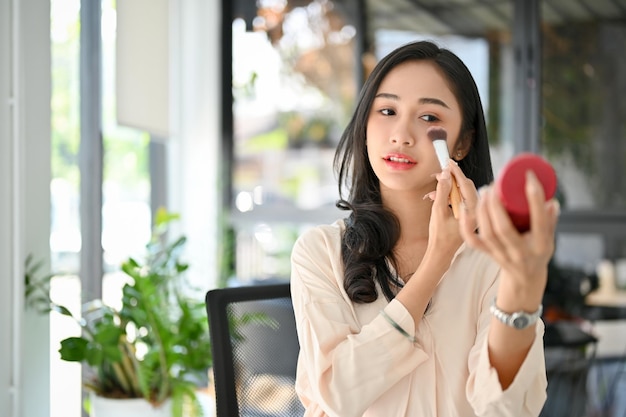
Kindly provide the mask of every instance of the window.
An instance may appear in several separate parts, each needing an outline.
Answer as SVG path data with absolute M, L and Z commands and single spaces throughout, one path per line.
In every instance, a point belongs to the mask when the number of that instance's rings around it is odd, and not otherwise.
M 52 136 L 51 227 L 50 245 L 52 270 L 58 274 L 51 283 L 51 297 L 57 302 L 70 308 L 74 314 L 80 315 L 81 299 L 94 295 L 84 294 L 78 274 L 80 267 L 80 253 L 82 245 L 80 210 L 80 175 L 79 164 L 81 99 L 80 94 L 80 0 L 53 0 L 51 6 L 52 81 L 53 86 L 52 107 Z M 121 261 L 131 255 L 142 254 L 151 232 L 149 153 L 149 137 L 145 132 L 118 126 L 115 119 L 115 7 L 113 1 L 101 1 L 102 89 L 102 131 L 104 143 L 104 165 L 102 220 L 102 246 L 104 253 L 103 299 L 107 304 L 116 305 L 125 277 L 120 271 Z M 79 332 L 79 327 L 66 316 L 52 313 L 50 347 L 51 369 L 51 417 L 79 417 L 81 413 L 81 368 L 79 364 L 61 361 L 58 352 L 60 340 Z
M 626 117 L 626 54 L 626 7 L 610 2 L 571 2 L 545 3 L 543 8 L 542 35 L 542 113 L 541 150 L 557 170 L 562 208 L 561 231 L 557 245 L 557 256 L 561 262 L 592 270 L 604 258 L 612 260 L 626 257 Z
M 337 190 L 331 166 L 334 145 L 352 108 L 354 85 L 328 90 L 321 80 L 330 67 L 338 79 L 350 73 L 358 75 L 360 64 L 369 65 L 400 44 L 415 39 L 432 39 L 454 51 L 466 62 L 477 82 L 487 118 L 495 175 L 513 154 L 522 151 L 540 152 L 555 166 L 559 180 L 559 196 L 563 201 L 556 256 L 560 263 L 592 269 L 602 258 L 616 259 L 626 257 L 626 150 L 625 57 L 626 9 L 622 2 L 570 1 L 423 1 L 416 5 L 397 0 L 387 2 L 365 1 L 351 7 L 364 11 L 364 15 L 345 13 L 349 3 L 338 1 L 295 2 L 266 0 L 256 3 L 240 0 L 233 3 L 225 2 L 225 20 L 231 23 L 232 49 L 223 57 L 233 65 L 224 70 L 234 83 L 223 94 L 233 97 L 231 115 L 225 113 L 225 123 L 233 122 L 233 134 L 226 133 L 226 140 L 232 139 L 232 182 L 228 187 L 236 254 L 233 275 L 242 280 L 288 274 L 288 252 L 300 229 L 310 224 L 333 221 L 342 214 L 333 207 Z M 342 70 L 326 58 L 330 57 L 318 39 L 325 39 L 326 45 L 350 33 Z
M 235 225 L 236 245 L 234 275 L 240 281 L 280 277 L 285 278 L 289 276 L 289 254 L 300 227 L 309 223 L 330 220 L 338 195 L 332 165 L 335 147 L 352 111 L 361 78 L 359 12 L 356 1 L 259 1 L 255 7 L 251 1 L 224 2 L 226 22 L 232 23 L 232 69 L 232 90 L 224 94 L 232 94 L 233 150 L 231 196 L 231 219 Z

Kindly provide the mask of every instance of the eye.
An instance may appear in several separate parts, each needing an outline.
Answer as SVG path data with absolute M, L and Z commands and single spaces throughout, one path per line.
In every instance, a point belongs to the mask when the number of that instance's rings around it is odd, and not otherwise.
M 383 115 L 388 116 L 392 116 L 396 114 L 394 110 L 387 108 L 383 109 L 381 109 L 380 112 Z
M 427 114 L 425 115 L 423 115 L 419 117 L 427 122 L 436 122 L 440 120 L 440 119 L 435 116 Z

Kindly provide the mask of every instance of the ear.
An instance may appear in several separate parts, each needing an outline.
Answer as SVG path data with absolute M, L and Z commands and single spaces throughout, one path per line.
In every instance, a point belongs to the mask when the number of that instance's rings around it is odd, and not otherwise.
M 468 131 L 463 134 L 461 134 L 455 146 L 452 158 L 453 159 L 458 162 L 465 158 L 469 152 L 472 144 L 474 140 L 474 129 Z

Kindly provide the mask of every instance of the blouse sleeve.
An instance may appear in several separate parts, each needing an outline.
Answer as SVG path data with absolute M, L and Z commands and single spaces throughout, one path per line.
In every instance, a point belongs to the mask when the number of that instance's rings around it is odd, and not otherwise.
M 427 359 L 426 353 L 393 326 L 380 314 L 374 316 L 369 323 L 359 323 L 354 313 L 354 307 L 338 284 L 335 274 L 343 274 L 336 252 L 335 243 L 318 230 L 314 229 L 300 237 L 294 246 L 292 253 L 291 289 L 300 347 L 298 379 L 305 379 L 299 383 L 307 388 L 307 398 L 301 398 L 306 405 L 322 409 L 326 415 L 343 417 L 360 416 L 377 398 Z M 415 333 L 414 320 L 400 302 L 393 300 L 390 304 L 382 303 L 385 313 L 412 337 Z
M 547 380 L 546 375 L 543 345 L 544 324 L 541 320 L 537 321 L 535 339 L 513 381 L 506 390 L 502 390 L 498 377 L 497 371 L 492 367 L 489 359 L 487 337 L 491 320 L 491 314 L 489 310 L 489 304 L 495 295 L 497 289 L 495 284 L 484 297 L 479 322 L 479 327 L 475 345 L 470 353 L 468 361 L 470 376 L 466 387 L 468 399 L 478 416 L 485 417 L 535 417 L 539 415 L 546 399 Z

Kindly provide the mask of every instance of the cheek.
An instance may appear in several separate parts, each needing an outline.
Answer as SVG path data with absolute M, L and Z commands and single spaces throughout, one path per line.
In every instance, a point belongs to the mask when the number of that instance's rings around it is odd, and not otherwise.
M 368 154 L 372 153 L 380 152 L 382 147 L 386 144 L 385 136 L 385 131 L 381 127 L 375 123 L 369 123 L 367 127 L 365 143 L 367 148 Z
M 378 145 L 375 140 L 370 140 L 371 136 L 369 134 L 366 140 L 366 146 L 365 151 L 370 167 L 374 172 L 378 176 L 380 170 L 380 166 L 383 162 L 381 155 L 381 151 Z
M 376 139 L 377 137 L 377 133 L 376 129 L 372 124 L 368 122 L 365 133 L 366 136 L 364 140 L 365 140 L 366 152 L 369 160 L 371 161 L 372 154 L 376 151 L 377 143 Z

